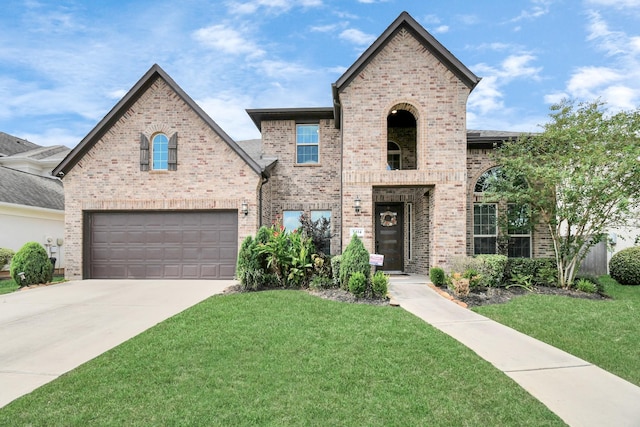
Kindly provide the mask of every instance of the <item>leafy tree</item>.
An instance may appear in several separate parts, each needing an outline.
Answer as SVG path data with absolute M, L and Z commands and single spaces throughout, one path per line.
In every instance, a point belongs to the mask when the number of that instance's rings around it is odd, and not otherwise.
M 529 205 L 532 224 L 546 224 L 552 237 L 558 269 L 558 285 L 564 288 L 571 287 L 581 262 L 590 248 L 604 238 L 604 233 L 609 226 L 622 225 L 628 221 L 639 204 L 640 172 L 640 110 L 626 111 L 610 114 L 601 102 L 582 103 L 567 100 L 551 107 L 551 121 L 543 126 L 543 132 L 523 136 L 517 140 L 505 141 L 495 152 L 496 160 L 501 166 L 503 179 L 493 179 L 485 193 L 488 198 Z M 521 185 L 523 177 L 529 185 Z

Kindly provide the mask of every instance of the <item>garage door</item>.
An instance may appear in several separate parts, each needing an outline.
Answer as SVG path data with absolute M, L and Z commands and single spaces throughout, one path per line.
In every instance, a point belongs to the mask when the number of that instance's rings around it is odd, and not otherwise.
M 98 212 L 88 213 L 86 218 L 85 277 L 93 278 L 188 279 L 226 279 L 233 278 L 236 265 L 238 217 L 237 211 L 199 211 L 173 212 Z

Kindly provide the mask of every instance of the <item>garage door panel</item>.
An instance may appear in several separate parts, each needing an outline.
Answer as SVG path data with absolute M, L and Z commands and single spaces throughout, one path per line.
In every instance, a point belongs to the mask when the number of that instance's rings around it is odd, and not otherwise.
M 203 265 L 201 268 L 201 274 L 203 278 L 215 278 L 221 276 L 226 277 L 221 274 L 220 270 L 221 270 L 218 265 Z
M 235 264 L 221 264 L 219 267 L 218 274 L 223 277 L 234 277 L 235 273 Z
M 236 264 L 238 215 L 237 211 L 197 211 L 145 212 L 97 212 L 90 214 L 90 219 L 87 223 L 89 238 L 87 252 L 88 275 L 92 278 L 233 278 Z
M 196 229 L 197 230 L 184 230 L 181 234 L 182 243 L 187 244 L 197 244 L 198 241 L 199 243 L 201 231 Z

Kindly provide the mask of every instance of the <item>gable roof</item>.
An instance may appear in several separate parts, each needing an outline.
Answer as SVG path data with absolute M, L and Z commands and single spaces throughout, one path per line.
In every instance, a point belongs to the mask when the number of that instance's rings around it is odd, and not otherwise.
M 140 97 L 158 78 L 163 79 L 170 88 L 226 143 L 259 175 L 263 174 L 263 170 L 234 140 L 229 137 L 197 103 L 181 88 L 176 83 L 158 64 L 154 64 L 147 72 L 90 132 L 62 161 L 53 171 L 53 175 L 62 177 L 70 171 L 78 162 Z
M 62 182 L 58 179 L 41 176 L 0 166 L 0 196 L 0 203 L 5 203 L 37 207 L 58 210 L 64 210 L 64 194 Z
M 413 18 L 405 10 L 396 19 L 357 60 L 346 71 L 332 86 L 336 127 L 340 126 L 341 107 L 339 94 L 388 43 L 402 27 L 407 30 L 443 64 L 467 86 L 472 90 L 478 84 L 481 79 L 470 70 Z

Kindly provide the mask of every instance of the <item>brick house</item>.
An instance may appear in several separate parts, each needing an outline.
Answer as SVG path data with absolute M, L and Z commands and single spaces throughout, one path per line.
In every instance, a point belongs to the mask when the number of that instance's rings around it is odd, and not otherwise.
M 489 155 L 494 143 L 517 135 L 505 132 L 467 131 L 466 124 L 467 97 L 480 80 L 409 15 L 403 12 L 332 86 L 333 107 L 320 108 L 251 109 L 246 111 L 261 132 L 261 140 L 235 142 L 156 64 L 53 171 L 64 179 L 66 202 L 67 277 L 72 278 L 232 278 L 239 243 L 258 228 L 281 218 L 287 227 L 294 227 L 301 213 L 331 219 L 331 253 L 340 253 L 354 232 L 360 235 L 368 250 L 386 255 L 383 270 L 426 273 L 431 265 L 448 266 L 452 257 L 496 251 L 499 239 L 496 215 L 502 208 L 516 214 L 521 226 L 509 231 L 509 251 L 512 256 L 548 256 L 551 248 L 543 227 L 524 231 L 517 206 L 481 204 L 482 183 L 494 166 Z

